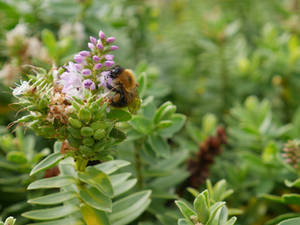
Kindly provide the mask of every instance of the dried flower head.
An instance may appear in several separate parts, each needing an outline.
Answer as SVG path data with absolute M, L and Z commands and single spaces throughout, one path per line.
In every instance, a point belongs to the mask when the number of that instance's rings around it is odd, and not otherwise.
M 300 164 L 299 166 L 300 160 L 300 141 L 298 140 L 291 140 L 289 141 L 284 146 L 283 152 L 282 156 L 287 164 L 289 164 L 294 167 L 294 168 L 298 170 L 300 169 Z

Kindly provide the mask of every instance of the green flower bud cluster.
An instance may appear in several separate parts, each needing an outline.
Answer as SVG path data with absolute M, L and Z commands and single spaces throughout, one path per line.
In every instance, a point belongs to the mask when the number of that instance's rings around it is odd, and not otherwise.
M 66 151 L 75 158 L 81 158 L 89 160 L 105 160 L 110 157 L 110 153 L 109 148 L 125 139 L 125 134 L 116 128 L 116 122 L 118 121 L 113 118 L 108 118 L 109 113 L 108 104 L 102 98 L 96 99 L 96 96 L 90 95 L 86 102 L 83 101 L 75 97 L 72 105 L 76 110 L 76 112 L 70 114 L 68 121 L 67 132 L 67 139 L 72 151 Z

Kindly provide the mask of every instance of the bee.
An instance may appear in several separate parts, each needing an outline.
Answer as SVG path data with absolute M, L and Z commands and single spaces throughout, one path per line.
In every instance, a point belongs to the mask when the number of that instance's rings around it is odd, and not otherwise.
M 118 65 L 111 69 L 108 75 L 108 76 L 112 81 L 109 85 L 109 83 L 106 84 L 107 88 L 113 92 L 114 94 L 110 97 L 109 102 L 111 106 L 119 108 L 128 107 L 128 109 L 131 113 L 135 113 L 139 108 L 141 103 L 139 98 L 137 89 L 138 85 L 133 74 L 129 69 L 125 69 Z

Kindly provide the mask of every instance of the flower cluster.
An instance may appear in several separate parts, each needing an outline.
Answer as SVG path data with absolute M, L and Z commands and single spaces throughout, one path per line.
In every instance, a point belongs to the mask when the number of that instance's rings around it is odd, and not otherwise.
M 296 169 L 300 169 L 300 164 L 299 166 L 300 158 L 300 141 L 298 140 L 291 140 L 286 143 L 283 150 L 284 152 L 282 155 L 282 156 L 285 160 L 285 162 L 291 165 Z
M 106 84 L 112 82 L 108 76 L 110 68 L 115 64 L 114 59 L 114 55 L 110 52 L 118 49 L 118 46 L 111 44 L 115 41 L 115 37 L 106 37 L 105 33 L 101 31 L 99 33 L 99 39 L 92 36 L 90 37 L 90 41 L 88 44 L 89 51 L 82 51 L 74 56 L 74 62 L 69 62 L 68 65 L 63 67 L 64 71 L 60 74 L 60 78 L 59 82 L 63 85 L 62 93 L 66 94 L 66 97 L 69 98 L 76 97 L 82 99 L 84 98 L 84 89 L 88 89 L 96 93 L 106 88 Z
M 128 114 L 125 118 L 131 118 L 130 114 L 124 110 L 118 109 L 111 109 L 109 103 L 109 91 L 106 84 L 114 85 L 109 76 L 110 71 L 114 63 L 114 55 L 110 53 L 119 48 L 113 44 L 115 37 L 108 37 L 100 30 L 99 38 L 91 37 L 88 44 L 89 50 L 82 51 L 74 56 L 74 61 L 69 62 L 64 66 L 52 70 L 48 72 L 40 68 L 35 68 L 36 75 L 29 75 L 30 80 L 22 82 L 13 90 L 13 94 L 18 100 L 17 104 L 21 106 L 23 110 L 29 111 L 29 114 L 19 119 L 16 123 L 22 123 L 32 129 L 39 135 L 49 138 L 54 138 L 63 142 L 61 152 L 65 154 L 69 154 L 75 158 L 79 158 L 87 160 L 102 160 L 109 157 L 109 148 L 121 141 L 125 138 L 125 134 L 116 127 L 120 113 L 116 112 L 122 110 L 121 115 Z

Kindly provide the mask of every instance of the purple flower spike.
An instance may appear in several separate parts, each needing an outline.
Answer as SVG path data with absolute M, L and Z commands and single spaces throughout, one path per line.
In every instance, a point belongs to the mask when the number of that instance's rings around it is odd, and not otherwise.
M 89 69 L 83 69 L 82 72 L 82 74 L 87 76 L 91 75 L 91 70 Z
M 81 51 L 79 54 L 84 57 L 89 56 L 90 52 L 89 54 L 89 51 Z
M 113 51 L 119 49 L 119 47 L 115 45 L 112 45 L 110 49 Z
M 104 64 L 106 67 L 110 67 L 114 65 L 114 61 L 105 61 Z
M 96 63 L 97 62 L 100 60 L 99 56 L 95 55 L 94 54 L 93 59 Z
M 83 81 L 84 87 L 87 89 L 94 90 L 96 88 L 95 84 L 92 80 L 88 79 L 87 79 Z
M 89 42 L 88 45 L 89 49 L 94 50 L 95 47 L 93 43 Z
M 91 44 L 92 42 L 95 46 L 97 42 L 97 39 L 95 37 L 91 36 L 90 37 Z
M 115 37 L 108 37 L 106 40 L 107 43 L 113 43 L 115 41 Z
M 103 31 L 100 30 L 99 33 L 99 38 L 103 40 L 104 38 L 105 40 L 106 36 Z
M 84 59 L 81 55 L 78 54 L 74 56 L 74 60 L 75 62 L 80 64 L 81 63 L 85 60 Z
M 95 64 L 94 68 L 97 70 L 99 70 L 102 66 L 102 64 L 100 63 L 96 63 L 98 64 Z
M 112 61 L 114 59 L 114 55 L 108 54 L 106 56 L 105 54 L 105 59 L 109 61 Z

